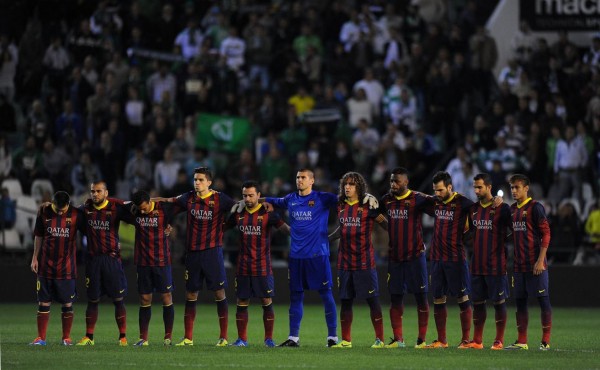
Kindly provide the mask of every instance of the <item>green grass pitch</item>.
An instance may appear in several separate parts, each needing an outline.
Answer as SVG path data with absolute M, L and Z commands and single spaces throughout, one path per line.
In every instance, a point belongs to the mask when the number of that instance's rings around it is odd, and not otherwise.
M 322 307 L 313 305 L 305 307 L 301 331 L 301 348 L 267 348 L 263 346 L 262 310 L 257 302 L 249 308 L 250 320 L 248 328 L 249 348 L 224 347 L 214 347 L 219 335 L 215 305 L 198 306 L 193 347 L 163 347 L 162 342 L 163 333 L 162 310 L 160 303 L 154 303 L 148 347 L 138 348 L 131 346 L 123 348 L 117 346 L 117 331 L 111 303 L 101 303 L 99 310 L 100 314 L 96 329 L 94 347 L 64 347 L 60 345 L 60 308 L 55 304 L 52 309 L 46 347 L 37 347 L 27 345 L 36 335 L 36 304 L 0 304 L 0 369 L 99 369 L 228 368 L 263 369 L 286 368 L 332 368 L 355 369 L 400 368 L 439 368 L 550 369 L 581 369 L 600 368 L 600 352 L 596 347 L 600 323 L 598 309 L 554 308 L 552 350 L 545 352 L 538 350 L 541 333 L 538 306 L 530 306 L 529 351 L 489 351 L 495 332 L 492 307 L 488 307 L 488 319 L 484 336 L 485 350 L 459 350 L 454 348 L 460 341 L 460 326 L 456 305 L 449 305 L 448 326 L 448 337 L 451 348 L 440 350 L 419 350 L 412 348 L 416 337 L 416 309 L 412 306 L 405 307 L 404 328 L 407 349 L 370 349 L 374 336 L 366 303 L 355 304 L 352 337 L 353 349 L 332 349 L 325 346 L 326 332 Z M 275 340 L 278 344 L 286 339 L 288 326 L 287 305 L 276 305 Z M 76 304 L 72 340 L 77 341 L 84 335 L 85 327 L 84 318 L 85 304 Z M 130 344 L 138 338 L 138 310 L 136 305 L 128 305 L 128 337 Z M 173 338 L 177 341 L 183 334 L 183 305 L 177 305 Z M 516 339 L 514 307 L 509 307 L 509 318 L 505 339 L 508 344 Z M 229 330 L 230 343 L 236 340 L 235 305 L 230 303 Z M 427 342 L 436 338 L 435 324 L 431 312 Z M 388 314 L 388 307 L 384 305 L 385 334 L 391 336 Z

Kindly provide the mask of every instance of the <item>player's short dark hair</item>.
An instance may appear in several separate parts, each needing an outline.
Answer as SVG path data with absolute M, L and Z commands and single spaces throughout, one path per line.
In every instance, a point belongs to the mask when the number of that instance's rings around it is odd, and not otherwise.
M 312 169 L 305 167 L 303 168 L 301 168 L 296 171 L 299 172 L 309 172 L 314 179 L 314 171 Z
M 194 169 L 194 174 L 203 174 L 206 176 L 207 180 L 212 181 L 213 177 L 212 171 L 207 167 L 198 167 Z
M 260 193 L 260 187 L 258 182 L 254 180 L 246 180 L 248 181 L 244 181 L 242 185 L 242 189 L 245 188 L 255 188 L 257 193 Z
M 490 175 L 486 173 L 480 173 L 476 175 L 475 176 L 473 179 L 475 181 L 482 180 L 486 186 L 492 185 L 492 180 Z
M 403 167 L 396 167 L 391 171 L 391 175 L 406 175 L 408 178 L 409 174 L 409 173 L 407 169 Z
M 446 186 L 452 185 L 452 179 L 449 173 L 445 171 L 439 171 L 433 176 L 432 180 L 433 184 L 435 184 L 441 181 L 443 182 L 444 186 L 448 187 Z
M 140 206 L 142 203 L 151 201 L 150 200 L 150 196 L 147 192 L 143 190 L 139 190 L 132 194 L 132 196 L 131 200 L 136 206 Z
M 530 182 L 530 180 L 526 175 L 522 174 L 513 174 L 509 179 L 509 183 L 512 184 L 519 181 L 525 186 L 529 186 Z
M 52 202 L 56 208 L 61 209 L 70 204 L 70 197 L 68 193 L 64 191 L 58 191 L 53 195 Z
M 105 189 L 109 189 L 107 188 L 107 184 L 105 180 L 100 179 L 100 180 L 93 181 L 91 182 L 91 186 L 100 185 L 104 185 Z

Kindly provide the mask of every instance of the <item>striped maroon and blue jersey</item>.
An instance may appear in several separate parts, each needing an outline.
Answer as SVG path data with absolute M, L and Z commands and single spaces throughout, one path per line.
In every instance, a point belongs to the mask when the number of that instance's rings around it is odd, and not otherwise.
M 39 211 L 36 220 L 34 231 L 35 236 L 43 239 L 40 251 L 38 265 L 38 276 L 51 279 L 75 279 L 77 276 L 76 257 L 77 231 L 84 232 L 85 226 L 83 216 L 80 210 L 74 207 L 70 206 L 65 213 L 60 215 L 55 212 L 51 206 L 46 206 Z
M 475 275 L 506 275 L 507 271 L 507 256 L 506 237 L 511 224 L 510 213 L 510 206 L 505 203 L 498 207 L 494 208 L 491 202 L 485 205 L 478 201 L 472 208 L 469 215 L 470 221 L 470 228 L 473 235 L 473 255 L 471 261 L 471 273 Z
M 345 202 L 337 206 L 337 214 L 340 226 L 340 240 L 338 250 L 338 261 L 337 268 L 340 270 L 352 271 L 374 269 L 376 265 L 375 263 L 374 250 L 371 237 L 375 219 L 381 214 L 378 209 L 370 209 L 369 205 L 357 201 L 351 203 Z
M 514 272 L 532 272 L 540 252 L 543 242 L 541 241 L 546 238 L 545 247 L 547 247 L 550 240 L 550 230 L 544 207 L 538 202 L 529 198 L 523 204 L 519 205 L 515 202 L 511 207 L 511 214 L 514 248 Z M 545 259 L 543 267 L 547 267 L 547 262 Z
M 223 225 L 234 203 L 232 199 L 224 193 L 213 191 L 205 197 L 198 197 L 194 190 L 181 195 L 176 198 L 176 203 L 185 210 L 187 211 L 187 230 L 186 247 L 187 251 L 199 251 L 222 246 L 223 232 Z
M 402 196 L 398 197 L 390 193 L 383 196 L 380 203 L 383 213 L 387 215 L 388 223 L 389 248 L 388 257 L 390 261 L 397 262 L 409 261 L 415 259 L 425 250 L 425 246 L 422 233 L 422 219 L 423 213 L 431 213 L 431 208 L 433 204 L 433 198 L 410 190 Z
M 101 255 L 109 255 L 115 257 L 120 257 L 119 229 L 120 221 L 124 221 L 128 223 L 134 223 L 134 218 L 130 211 L 123 206 L 123 202 L 119 200 L 110 198 L 107 202 L 99 207 L 94 205 L 89 199 L 82 207 L 86 225 L 86 231 L 88 247 L 87 252 L 90 257 Z
M 474 203 L 466 197 L 458 193 L 455 193 L 446 201 L 435 200 L 434 209 L 434 227 L 431 248 L 430 258 L 432 261 L 459 262 L 465 261 L 466 257 L 463 242 L 463 238 L 467 225 L 467 215 Z
M 271 227 L 280 228 L 284 223 L 280 216 L 275 212 L 267 212 L 263 206 L 259 205 L 256 209 L 250 211 L 247 209 L 240 213 L 234 213 L 229 216 L 227 224 L 238 229 L 241 235 L 241 243 L 237 260 L 237 275 L 242 276 L 265 276 L 272 275 L 270 241 Z
M 155 202 L 150 212 L 146 214 L 136 213 L 134 225 L 136 230 L 135 237 L 134 263 L 139 266 L 157 266 L 161 267 L 171 265 L 170 246 L 168 237 L 165 233 L 165 229 L 170 222 L 174 213 L 173 209 L 174 205 L 169 203 L 159 202 Z

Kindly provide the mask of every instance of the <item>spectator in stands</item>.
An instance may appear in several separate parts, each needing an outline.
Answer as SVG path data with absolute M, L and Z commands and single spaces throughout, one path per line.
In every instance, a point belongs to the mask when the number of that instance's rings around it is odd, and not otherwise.
M 506 146 L 506 142 L 505 138 L 501 136 L 497 136 L 496 141 L 497 145 L 495 149 L 491 150 L 481 159 L 485 164 L 486 170 L 490 171 L 493 165 L 494 160 L 499 160 L 502 164 L 502 169 L 508 172 L 513 172 L 520 169 L 521 165 L 518 157 L 514 150 Z
M 34 179 L 38 177 L 42 169 L 42 158 L 41 153 L 37 148 L 34 136 L 29 135 L 26 140 L 25 146 L 15 151 L 12 167 L 16 177 L 18 178 L 25 193 L 28 193 Z
M 374 114 L 374 108 L 371 102 L 367 98 L 365 90 L 363 88 L 359 88 L 353 91 L 353 96 L 347 100 L 346 105 L 348 112 L 348 120 L 350 127 L 354 129 L 358 128 L 360 120 L 364 119 L 368 122 L 373 122 Z
M 18 50 L 16 46 L 9 38 L 7 34 L 0 34 L 0 94 L 3 94 L 8 100 L 12 102 L 15 92 L 15 87 L 14 80 L 16 73 L 19 60 L 18 57 Z
M 134 151 L 134 154 L 127 162 L 125 166 L 124 178 L 129 187 L 129 191 L 132 193 L 138 190 L 150 189 L 151 181 L 153 177 L 152 166 L 151 162 L 145 157 L 142 145 L 137 145 Z
M 499 136 L 503 136 L 505 139 L 507 147 L 514 150 L 518 154 L 524 153 L 526 148 L 524 146 L 526 137 L 522 130 L 522 127 L 518 126 L 516 121 L 514 115 L 508 113 L 505 117 L 505 124 L 498 133 Z
M 60 36 L 53 36 L 52 39 L 51 44 L 46 50 L 43 60 L 43 64 L 46 70 L 47 81 L 50 87 L 62 98 L 63 84 L 64 86 L 67 75 L 68 69 L 71 63 L 67 50 L 63 47 Z
M 301 118 L 304 113 L 309 112 L 314 108 L 315 104 L 315 100 L 308 92 L 306 86 L 299 86 L 297 92 L 292 96 L 288 100 L 288 104 L 294 108 L 295 115 Z
M 71 185 L 73 188 L 72 194 L 76 196 L 81 196 L 88 193 L 89 191 L 90 184 L 98 179 L 102 179 L 103 177 L 97 164 L 92 161 L 92 157 L 90 152 L 86 150 L 81 152 L 79 160 L 73 167 L 71 171 Z
M 362 173 L 369 173 L 373 166 L 379 144 L 381 139 L 378 131 L 371 127 L 368 121 L 364 118 L 359 119 L 358 126 L 352 137 L 353 151 L 353 155 L 357 168 L 357 172 Z
M 558 188 L 555 201 L 570 197 L 581 200 L 581 176 L 587 166 L 588 160 L 587 151 L 584 144 L 581 140 L 577 140 L 574 126 L 568 126 L 565 130 L 564 139 L 559 140 L 556 146 L 556 151 L 553 171 L 556 177 L 556 181 Z
M 91 96 L 87 99 L 87 110 L 88 116 L 86 120 L 88 130 L 87 135 L 89 138 L 94 136 L 94 127 L 101 126 L 103 125 L 103 121 L 108 115 L 110 104 L 110 100 L 106 92 L 105 84 L 101 82 L 97 82 L 95 86 L 95 94 Z
M 156 164 L 154 170 L 154 189 L 162 194 L 171 194 L 174 186 L 177 180 L 177 176 L 178 172 L 181 167 L 180 163 L 174 160 L 172 148 L 166 148 L 164 151 L 163 159 Z
M 110 62 L 106 65 L 104 69 L 103 74 L 106 78 L 108 72 L 112 73 L 114 80 L 115 85 L 118 90 L 122 90 L 126 84 L 129 76 L 129 70 L 130 68 L 128 64 L 123 58 L 121 53 L 117 51 L 112 53 L 112 58 Z
M 515 86 L 518 83 L 521 72 L 522 74 L 522 69 L 517 60 L 515 59 L 509 59 L 506 66 L 502 68 L 499 74 L 498 79 L 498 83 L 506 82 L 511 87 Z
M 68 155 L 64 148 L 65 141 L 61 140 L 58 141 L 59 145 L 56 145 L 52 138 L 48 137 L 44 143 L 42 155 L 42 164 L 44 176 L 49 178 L 56 188 L 61 189 L 65 189 L 70 187 L 69 177 L 70 177 L 72 163 L 71 156 Z
M 248 61 L 250 82 L 256 81 L 258 78 L 262 90 L 265 91 L 269 89 L 271 78 L 269 67 L 272 60 L 272 55 L 273 45 L 266 28 L 262 25 L 258 24 L 254 33 L 244 38 L 247 46 L 246 53 Z
M 579 215 L 571 202 L 563 202 L 558 208 L 556 216 L 552 225 L 552 235 L 550 248 L 552 248 L 550 253 L 552 257 L 553 262 L 564 263 L 571 263 L 571 258 L 579 247 L 582 239 L 581 236 L 582 227 Z
M 2 188 L 0 195 L 0 230 L 9 229 L 13 227 L 16 221 L 16 200 L 11 199 L 9 192 L 7 188 Z
M 260 165 L 260 177 L 264 185 L 264 188 L 268 188 L 275 182 L 276 178 L 283 179 L 288 179 L 291 172 L 290 163 L 282 154 L 277 146 L 271 146 L 268 154 L 262 161 Z
M 60 116 L 57 119 L 55 125 L 55 131 L 52 136 L 57 140 L 68 145 L 77 145 L 82 142 L 85 136 L 84 128 L 84 124 L 80 115 L 74 111 L 72 102 L 65 98 L 63 105 L 64 109 Z
M 123 26 L 123 22 L 118 13 L 118 7 L 112 6 L 108 0 L 100 0 L 95 11 L 90 18 L 90 28 L 93 33 L 100 36 L 105 36 L 108 34 L 119 34 Z
M 190 156 L 184 164 L 184 168 L 188 176 L 188 183 L 193 183 L 194 169 L 200 167 L 215 168 L 214 162 L 208 155 L 207 150 L 199 147 L 196 147 L 193 152 L 193 156 Z
M 525 64 L 529 61 L 534 50 L 535 38 L 527 21 L 521 20 L 519 25 L 519 29 L 515 33 L 511 41 L 511 47 L 513 54 L 514 58 L 520 63 Z
M 350 12 L 350 19 L 344 23 L 339 31 L 339 39 L 344 46 L 344 52 L 349 53 L 354 45 L 359 40 L 361 31 L 362 31 L 357 11 L 353 9 Z
M 12 168 L 12 164 L 13 158 L 11 149 L 7 142 L 5 135 L 0 133 L 0 183 L 6 178 L 10 175 Z
M 155 71 L 148 79 L 146 83 L 148 97 L 152 103 L 161 103 L 166 96 L 168 100 L 171 104 L 175 101 L 177 89 L 177 82 L 175 76 L 169 71 L 166 63 L 162 62 L 155 62 Z
M 296 55 L 299 60 L 303 60 L 307 58 L 309 51 L 310 47 L 314 48 L 314 52 L 318 55 L 321 55 L 323 52 L 323 46 L 320 37 L 314 33 L 310 25 L 305 23 L 301 27 L 301 34 L 293 40 L 293 48 Z
M 364 89 L 367 99 L 372 104 L 374 117 L 378 120 L 381 110 L 380 108 L 382 103 L 385 92 L 384 88 L 380 81 L 375 78 L 373 70 L 370 68 L 365 69 L 363 78 L 355 83 L 352 90 Z
M 294 114 L 294 110 L 290 108 L 288 115 L 288 125 L 279 135 L 284 146 L 288 159 L 294 161 L 296 157 L 297 153 L 305 149 L 309 140 L 309 136 L 306 127 L 298 122 Z M 281 176 L 284 180 L 288 177 Z
M 600 201 L 597 201 L 596 206 L 591 210 L 585 223 L 585 230 L 587 241 L 594 250 L 596 254 L 600 252 Z
M 590 47 L 583 57 L 583 61 L 584 63 L 594 67 L 598 66 L 600 63 L 600 34 L 596 33 L 592 38 L 592 43 Z
M 82 19 L 79 24 L 79 30 L 73 30 L 68 37 L 67 45 L 69 50 L 73 56 L 73 62 L 76 64 L 82 64 L 87 57 L 94 58 L 100 57 L 102 49 L 102 40 L 91 31 L 89 19 Z M 95 81 L 90 83 L 93 85 Z
M 407 148 L 407 139 L 402 131 L 392 122 L 388 122 L 386 126 L 386 130 L 382 135 L 378 150 L 379 152 L 379 157 L 382 159 L 386 169 L 392 169 L 399 166 L 399 164 L 404 162 L 404 152 Z
M 223 63 L 226 65 L 228 69 L 236 74 L 241 71 L 245 64 L 245 60 L 246 42 L 238 36 L 237 28 L 233 27 L 229 27 L 229 34 L 221 43 L 219 51 Z
M 174 40 L 174 44 L 181 49 L 181 53 L 184 58 L 189 61 L 197 57 L 200 53 L 200 47 L 203 41 L 204 36 L 198 27 L 197 20 L 193 17 L 188 19 L 187 23 L 187 27 L 180 32 Z
M 154 34 L 154 40 L 153 44 L 158 50 L 167 52 L 173 50 L 173 45 L 179 31 L 179 27 L 175 19 L 173 12 L 173 4 L 167 3 L 162 6 L 160 19 L 159 19 L 153 34 Z

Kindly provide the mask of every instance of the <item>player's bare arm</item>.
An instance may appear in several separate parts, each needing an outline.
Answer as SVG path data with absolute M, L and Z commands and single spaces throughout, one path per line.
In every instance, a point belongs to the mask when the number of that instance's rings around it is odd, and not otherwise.
M 340 239 L 341 235 L 341 226 L 338 226 L 332 233 L 328 235 L 328 239 L 330 243 L 336 240 Z
M 167 198 L 163 197 L 154 197 L 149 200 L 152 202 L 164 202 L 171 203 L 175 202 L 176 198 L 177 197 L 171 197 Z
M 35 235 L 34 244 L 34 249 L 31 264 L 31 268 L 32 272 L 37 273 L 38 271 L 38 258 L 42 243 L 43 239 L 43 238 L 36 236 Z
M 383 214 L 379 214 L 375 219 L 375 220 L 380 227 L 387 231 L 388 229 L 388 219 Z
M 284 234 L 289 236 L 291 231 L 290 227 L 287 223 L 283 223 L 277 230 L 284 233 Z

